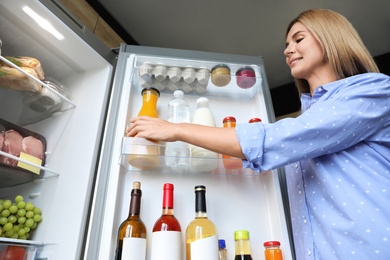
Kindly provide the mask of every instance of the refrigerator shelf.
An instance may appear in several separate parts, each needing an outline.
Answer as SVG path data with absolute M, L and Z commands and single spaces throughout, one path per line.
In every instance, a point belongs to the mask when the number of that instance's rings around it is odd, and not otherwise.
M 225 165 L 235 166 L 241 164 L 241 159 L 235 158 L 223 158 L 219 153 L 217 158 L 191 157 L 174 157 L 186 161 L 185 166 L 173 167 L 167 165 L 167 159 L 171 158 L 171 156 L 165 156 L 166 144 L 165 142 L 154 142 L 143 138 L 131 137 L 124 137 L 122 141 L 122 148 L 120 164 L 130 172 L 137 171 L 146 171 L 164 173 L 192 173 L 197 174 L 201 173 L 224 174 L 245 174 L 252 175 L 261 174 L 250 169 L 246 169 L 241 167 L 232 167 L 226 168 Z M 211 165 L 215 165 L 212 170 L 208 169 L 200 170 L 193 165 L 205 164 Z M 135 158 L 137 162 L 132 164 L 128 161 Z
M 45 78 L 45 82 L 35 77 L 8 60 L 5 56 L 0 55 L 0 60 L 24 75 L 30 80 L 42 86 L 42 90 L 37 92 L 25 90 L 20 90 L 9 88 L 9 86 L 3 85 L 0 80 L 0 96 L 8 97 L 0 102 L 11 105 L 18 108 L 18 110 L 12 111 L 8 111 L 9 120 L 21 125 L 23 125 L 35 123 L 50 117 L 58 113 L 64 112 L 68 110 L 76 107 L 76 104 L 64 95 L 65 91 L 60 91 L 52 86 L 54 84 L 48 84 L 49 77 Z M 14 82 L 17 79 L 13 79 Z

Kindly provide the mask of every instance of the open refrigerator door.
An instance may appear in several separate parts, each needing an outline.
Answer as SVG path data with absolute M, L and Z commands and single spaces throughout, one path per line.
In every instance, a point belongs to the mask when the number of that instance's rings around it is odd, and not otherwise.
M 105 59 L 81 37 L 82 28 L 76 28 L 81 34 L 76 34 L 74 28 L 78 26 L 73 20 L 62 13 L 59 7 L 50 1 L 18 1 L 6 0 L 0 2 L 0 38 L 2 43 L 0 61 L 0 123 L 5 131 L 1 131 L 0 178 L 0 200 L 15 203 L 15 198 L 19 195 L 23 197 L 24 202 L 31 202 L 37 208 L 35 214 L 43 218 L 35 217 L 37 226 L 24 225 L 22 212 L 11 210 L 2 214 L 0 242 L 0 251 L 4 252 L 10 246 L 20 246 L 28 252 L 28 259 L 79 259 L 83 251 L 85 226 L 89 215 L 88 211 L 95 174 L 104 122 L 109 96 L 113 66 Z M 32 155 L 22 147 L 21 140 L 35 140 L 40 143 L 40 153 Z M 39 65 L 41 75 L 30 69 L 29 65 Z M 27 144 L 27 148 L 36 149 L 35 145 Z
M 152 226 L 161 213 L 161 187 L 168 182 L 175 185 L 175 215 L 181 225 L 183 236 L 183 247 L 186 226 L 194 217 L 194 185 L 205 185 L 207 189 L 208 216 L 217 226 L 219 238 L 226 240 L 230 260 L 234 258 L 234 242 L 233 235 L 235 230 L 246 229 L 250 231 L 252 254 L 253 259 L 264 259 L 264 251 L 263 242 L 271 240 L 281 241 L 284 259 L 292 259 L 288 227 L 287 227 L 277 170 L 259 173 L 248 169 L 226 169 L 221 154 L 215 159 L 198 158 L 194 156 L 188 158 L 188 165 L 176 170 L 166 164 L 166 143 L 156 143 L 140 138 L 125 137 L 125 132 L 131 118 L 137 116 L 142 104 L 141 91 L 148 87 L 158 88 L 160 95 L 157 102 L 158 117 L 168 119 L 168 103 L 176 89 L 182 90 L 193 115 L 198 97 L 207 97 L 214 115 L 217 126 L 222 127 L 222 119 L 227 116 L 234 116 L 238 123 L 247 123 L 251 118 L 260 117 L 263 123 L 273 122 L 274 118 L 262 57 L 254 57 L 136 46 L 122 46 L 118 61 L 119 74 L 125 76 L 114 80 L 114 97 L 117 104 L 116 108 L 111 107 L 107 124 L 117 127 L 106 133 L 102 154 L 102 158 L 111 158 L 100 164 L 100 174 L 95 189 L 94 203 L 88 239 L 90 243 L 85 253 L 88 259 L 112 259 L 115 254 L 118 231 L 121 222 L 127 217 L 132 186 L 133 181 L 140 181 L 142 186 L 142 196 L 141 217 L 148 230 L 147 237 L 151 238 Z M 131 165 L 128 160 L 135 156 L 148 156 L 148 161 L 153 163 L 153 168 L 146 165 Z M 243 68 L 253 70 L 249 83 L 244 86 L 238 73 Z M 194 160 L 216 165 L 212 170 L 201 171 L 191 164 Z M 229 73 L 222 77 L 213 77 L 213 72 L 216 66 L 229 68 Z M 160 74 L 162 65 L 166 71 L 178 67 L 182 74 Z M 189 68 L 195 70 L 194 79 L 185 78 L 189 75 L 182 73 Z M 147 259 L 150 259 L 150 240 L 147 241 Z M 157 155 L 148 155 L 142 151 L 158 151 Z M 209 72 L 205 80 L 204 74 L 196 74 L 205 69 Z M 150 67 L 145 74 L 144 67 Z

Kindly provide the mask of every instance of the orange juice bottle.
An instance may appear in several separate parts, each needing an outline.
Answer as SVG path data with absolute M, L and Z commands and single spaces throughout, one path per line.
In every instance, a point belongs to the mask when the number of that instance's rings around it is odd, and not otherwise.
M 268 242 L 264 242 L 265 252 L 264 250 L 265 256 L 265 260 L 283 260 L 281 248 L 280 250 L 280 242 L 278 241 L 266 241 Z
M 129 164 L 133 166 L 140 169 L 151 169 L 157 167 L 159 163 L 160 148 L 157 142 L 155 144 L 139 145 L 134 145 L 131 150 L 128 159 Z M 140 110 L 137 116 L 148 116 L 158 118 L 157 103 L 160 93 L 157 89 L 153 88 L 144 88 L 141 93 L 143 102 Z
M 225 169 L 231 170 L 234 169 L 239 169 L 243 167 L 241 159 L 232 157 L 227 155 L 222 154 L 223 162 Z M 223 119 L 223 127 L 236 127 L 236 119 L 232 116 L 228 116 Z

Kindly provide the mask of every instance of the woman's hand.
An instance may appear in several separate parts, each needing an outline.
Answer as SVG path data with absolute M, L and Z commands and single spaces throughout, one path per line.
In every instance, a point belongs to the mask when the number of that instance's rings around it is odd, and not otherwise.
M 145 116 L 141 116 L 130 119 L 130 125 L 126 131 L 126 136 L 133 137 L 140 137 L 156 141 L 176 141 L 175 136 L 175 130 L 177 125 L 161 119 L 160 118 L 156 118 Z

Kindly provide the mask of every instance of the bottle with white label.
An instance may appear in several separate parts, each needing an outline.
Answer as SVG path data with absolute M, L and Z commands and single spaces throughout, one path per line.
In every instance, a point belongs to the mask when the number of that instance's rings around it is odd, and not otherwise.
M 207 218 L 206 199 L 205 195 L 206 191 L 206 187 L 202 185 L 197 185 L 199 186 L 195 186 L 195 219 L 190 222 L 187 227 L 186 232 L 186 260 L 214 260 L 219 259 L 219 255 L 218 234 L 217 229 L 213 222 Z
M 173 169 L 183 169 L 189 166 L 190 152 L 189 146 L 186 142 L 177 141 L 175 142 L 167 142 L 166 146 L 165 155 L 165 162 L 167 166 Z M 190 108 L 188 102 L 184 98 L 184 94 L 182 90 L 176 90 L 173 94 L 173 98 L 169 101 L 168 105 L 169 115 L 168 121 L 174 123 L 190 123 Z
M 119 228 L 117 242 L 116 254 L 115 259 L 118 260 L 124 259 L 141 260 L 146 260 L 146 239 L 147 231 L 145 226 L 143 222 L 140 217 L 140 204 L 141 200 L 142 192 L 140 188 L 140 182 L 133 182 L 133 188 L 131 192 L 131 198 L 130 203 L 129 214 L 126 220 L 122 222 Z
M 174 215 L 174 185 L 170 183 L 165 183 L 163 187 L 162 216 L 155 222 L 152 233 L 151 246 L 151 260 L 182 260 L 182 238 L 181 227 L 179 222 Z
M 216 153 L 206 149 L 196 146 L 191 145 L 191 166 L 194 171 L 212 171 L 216 169 L 218 165 L 218 161 L 219 155 Z M 197 98 L 197 108 L 194 113 L 192 123 L 197 124 L 214 127 L 216 126 L 215 119 L 213 113 L 210 108 L 208 98 L 204 97 Z

